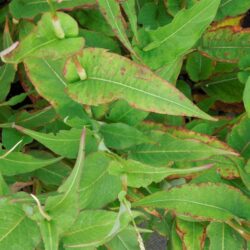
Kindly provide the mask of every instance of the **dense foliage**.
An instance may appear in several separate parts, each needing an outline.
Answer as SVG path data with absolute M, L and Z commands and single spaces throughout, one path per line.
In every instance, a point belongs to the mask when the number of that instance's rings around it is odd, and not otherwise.
M 0 90 L 0 126 L 1 130 L 0 171 L 0 250 L 46 250 L 69 249 L 127 250 L 160 249 L 160 246 L 147 246 L 153 234 L 166 240 L 162 249 L 184 250 L 234 250 L 247 249 L 250 238 L 250 30 L 247 25 L 250 0 L 56 0 L 13 0 L 4 2 L 0 10 L 1 41 Z

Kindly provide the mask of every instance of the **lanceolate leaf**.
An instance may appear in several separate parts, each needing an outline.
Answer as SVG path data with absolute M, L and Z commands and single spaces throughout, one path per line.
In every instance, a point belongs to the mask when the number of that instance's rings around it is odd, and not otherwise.
M 100 133 L 103 135 L 105 144 L 108 147 L 116 149 L 123 149 L 150 141 L 148 137 L 141 132 L 135 128 L 121 123 L 115 123 L 113 124 L 107 124 L 103 125 L 100 129 Z
M 52 221 L 43 220 L 37 224 L 39 225 L 41 234 L 44 244 L 46 250 L 56 250 L 58 249 L 59 241 L 59 237 L 58 232 L 56 226 L 56 224 Z
M 79 32 L 77 24 L 75 20 L 68 15 L 64 13 L 57 13 L 59 21 L 61 22 L 61 26 L 63 27 L 65 35 L 65 39 L 60 39 L 56 36 L 54 28 L 52 21 L 52 15 L 49 13 L 45 13 L 42 17 L 37 26 L 30 35 L 27 36 L 23 39 L 15 50 L 3 57 L 5 62 L 14 64 L 22 62 L 25 58 L 29 57 L 44 58 L 50 58 L 56 59 L 71 55 L 77 52 L 84 47 L 84 42 L 83 38 L 76 38 Z
M 10 117 L 9 122 L 1 124 L 0 125 L 1 128 L 11 128 L 13 125 L 13 123 L 18 124 L 18 125 L 30 128 L 33 128 L 42 126 L 50 122 L 54 119 L 56 114 L 54 110 L 51 106 L 50 106 L 40 110 L 39 110 L 35 112 L 27 112 L 26 110 L 19 113 L 16 113 L 14 116 Z
M 86 132 L 85 128 L 82 132 L 80 140 L 80 144 L 79 148 L 78 155 L 74 168 L 69 176 L 63 184 L 59 187 L 58 191 L 59 195 L 49 197 L 46 201 L 45 209 L 51 217 L 56 224 L 57 230 L 59 234 L 63 233 L 65 231 L 73 224 L 77 217 L 80 210 L 79 201 L 79 195 L 78 191 L 82 172 L 84 166 L 85 150 L 85 140 Z
M 243 97 L 244 105 L 248 115 L 249 118 L 250 116 L 250 77 L 249 77 L 246 83 L 246 85 L 244 91 Z
M 70 229 L 69 231 L 64 234 L 63 242 L 65 249 L 74 249 L 87 248 L 95 247 L 99 246 L 108 241 L 112 238 L 111 232 L 116 220 L 118 214 L 113 212 L 98 210 L 86 210 L 81 213 L 76 222 Z
M 130 226 L 123 230 L 115 237 L 112 240 L 105 244 L 111 250 L 118 250 L 116 249 L 123 250 L 141 250 L 138 244 L 136 232 L 132 226 Z
M 119 2 L 114 0 L 98 0 L 98 2 L 100 9 L 107 21 L 110 25 L 119 39 L 128 50 L 133 54 L 135 53 L 130 43 L 126 34 L 126 32 L 123 21 L 123 17 L 120 8 Z
M 231 227 L 224 223 L 212 222 L 211 222 L 207 228 L 207 233 L 210 240 L 210 244 L 209 249 L 212 250 L 223 250 L 227 249 L 234 250 L 244 249 L 244 241 L 237 232 L 234 231 Z
M 136 1 L 134 0 L 123 0 L 121 3 L 122 6 L 129 20 L 130 25 L 133 32 L 136 40 L 138 41 L 137 23 L 136 8 Z
M 6 64 L 0 67 L 0 90 L 1 88 L 0 95 L 0 101 L 6 100 L 5 99 L 6 97 L 9 92 L 10 88 L 15 76 L 15 69 L 13 65 Z M 7 20 L 5 24 L 3 35 L 3 48 L 5 49 L 12 45 L 12 39 L 10 34 L 9 27 L 8 19 L 5 20 Z
M 244 85 L 238 80 L 237 73 L 227 73 L 229 74 L 225 74 L 213 77 L 206 81 L 202 83 L 201 84 L 202 88 L 208 95 L 216 100 L 219 100 L 228 103 L 240 102 L 242 99 L 242 97 L 244 89 Z
M 250 50 L 249 41 L 250 43 L 250 32 L 246 30 L 246 32 L 239 27 L 232 27 L 228 26 L 230 27 L 225 27 L 209 31 L 205 33 L 201 40 L 199 48 L 200 51 L 213 59 L 234 63 L 239 61 L 245 55 L 249 54 Z
M 153 207 L 166 208 L 174 211 L 179 214 L 183 214 L 203 220 L 208 220 L 227 221 L 236 218 L 236 219 L 240 218 L 244 220 L 250 220 L 250 200 L 238 190 L 227 185 L 221 184 L 204 183 L 202 184 L 188 184 L 177 188 L 173 188 L 169 191 L 161 191 L 148 196 L 134 203 L 133 206 Z
M 72 158 L 76 158 L 79 146 L 79 139 L 81 135 L 81 129 L 61 130 L 56 135 L 52 133 L 48 134 L 38 132 L 21 127 L 15 124 L 15 128 L 19 131 L 27 135 L 28 135 L 39 142 L 52 151 L 56 153 L 65 157 Z M 88 131 L 86 137 L 86 142 L 87 147 L 86 148 L 86 152 L 88 153 L 96 148 L 96 142 L 94 137 L 88 129 Z
M 134 108 L 129 105 L 126 101 L 122 100 L 119 100 L 112 104 L 112 105 L 108 114 L 107 119 L 112 122 L 121 122 L 129 125 L 134 126 L 141 122 L 143 120 L 148 116 L 148 112 L 142 111 Z
M 50 8 L 47 0 L 38 0 L 40 1 L 34 0 L 12 0 L 10 6 L 10 10 L 12 14 L 15 18 L 22 18 L 33 17 L 38 14 L 41 13 L 45 12 L 50 11 Z M 95 0 L 84 0 L 62 1 L 52 0 L 52 1 L 54 5 L 55 9 L 67 9 L 79 6 L 88 6 L 93 5 L 95 4 Z
M 167 82 L 158 77 L 145 67 L 138 65 L 127 59 L 118 55 L 110 53 L 102 49 L 85 49 L 82 56 L 78 58 L 81 64 L 85 68 L 87 75 L 87 79 L 83 81 L 79 81 L 79 80 L 74 64 L 70 62 L 66 66 L 66 76 L 70 82 L 74 82 L 68 86 L 68 93 L 73 99 L 83 104 L 96 105 L 113 101 L 119 99 L 124 99 L 130 104 L 137 108 L 148 111 L 165 114 L 194 116 L 206 119 L 212 119 L 212 118 L 200 110 L 180 92 Z M 113 66 L 110 68 L 111 62 Z
M 250 136 L 249 132 L 250 128 L 250 118 L 249 118 L 246 116 L 244 116 L 233 128 L 231 132 L 228 134 L 227 141 L 230 146 L 240 152 L 242 156 L 243 156 L 247 159 L 250 158 Z
M 154 69 L 158 68 L 177 59 L 177 58 L 185 53 L 194 46 L 194 45 L 208 26 L 212 21 L 217 11 L 218 5 L 219 7 L 220 0 L 202 0 L 196 4 L 191 8 L 187 10 L 183 10 L 176 15 L 173 21 L 169 24 L 165 26 L 161 27 L 154 31 L 149 31 L 148 33 L 150 40 L 149 44 L 142 49 L 145 51 L 136 50 L 143 59 L 145 63 Z M 185 39 L 185 43 L 183 42 Z
M 146 187 L 153 182 L 157 183 L 161 181 L 165 178 L 171 175 L 182 175 L 195 173 L 209 169 L 211 165 L 201 167 L 197 167 L 188 169 L 178 169 L 170 168 L 170 166 L 164 167 L 152 167 L 133 160 L 122 160 L 118 161 L 112 161 L 109 167 L 109 173 L 112 174 L 121 176 L 125 175 L 127 176 L 128 186 L 139 188 L 140 187 Z M 172 163 L 168 164 L 172 166 Z
M 235 0 L 221 0 L 221 1 L 216 18 L 217 19 L 223 19 L 224 17 L 235 16 L 246 12 L 250 7 L 250 2 L 246 0 L 239 1 Z
M 33 155 L 26 154 L 19 152 L 13 152 L 4 157 L 3 156 L 3 155 L 8 152 L 4 150 L 0 150 L 1 154 L 0 159 L 0 170 L 3 175 L 9 176 L 13 176 L 19 174 L 31 172 L 37 169 L 45 167 L 55 163 L 61 160 L 63 158 L 53 158 L 47 159 L 35 157 L 31 156 Z
M 156 143 L 138 145 L 130 150 L 130 155 L 133 159 L 141 161 L 144 163 L 149 164 L 157 165 L 159 166 L 164 165 L 170 161 L 194 161 L 203 159 L 207 159 L 212 156 L 217 155 L 233 155 L 237 154 L 225 148 L 219 148 L 208 145 L 198 140 L 190 139 L 182 139 L 168 133 L 161 135 L 157 135 L 159 136 Z
M 1 222 L 0 227 L 0 249 L 31 250 L 35 249 L 40 240 L 40 234 L 37 225 L 32 220 L 28 219 L 26 215 L 23 211 L 22 208 L 14 204 L 7 204 L 6 200 L 2 199 L 0 203 L 0 218 Z
M 110 175 L 108 170 L 110 162 L 112 161 L 110 157 L 101 152 L 97 152 L 89 155 L 85 161 L 84 173 L 83 171 L 82 176 L 80 183 L 79 192 L 80 198 L 79 200 L 81 209 L 90 209 L 90 208 L 94 209 L 103 207 L 107 204 L 113 201 L 118 197 L 118 193 L 120 192 L 122 188 L 121 183 L 120 176 Z

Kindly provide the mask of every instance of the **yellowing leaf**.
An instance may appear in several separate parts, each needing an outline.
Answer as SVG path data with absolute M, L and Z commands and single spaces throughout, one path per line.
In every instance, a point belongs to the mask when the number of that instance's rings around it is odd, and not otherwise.
M 193 116 L 208 119 L 214 119 L 198 109 L 193 103 L 174 87 L 151 72 L 148 68 L 144 67 L 118 55 L 110 53 L 102 49 L 91 49 L 83 49 L 83 55 L 78 58 L 81 64 L 84 68 L 87 74 L 87 79 L 83 81 L 80 81 L 74 65 L 71 61 L 65 66 L 66 78 L 73 83 L 68 85 L 68 93 L 74 100 L 83 104 L 96 105 L 110 102 L 119 99 L 124 99 L 133 106 L 139 109 L 164 114 Z M 113 67 L 109 67 L 111 63 Z

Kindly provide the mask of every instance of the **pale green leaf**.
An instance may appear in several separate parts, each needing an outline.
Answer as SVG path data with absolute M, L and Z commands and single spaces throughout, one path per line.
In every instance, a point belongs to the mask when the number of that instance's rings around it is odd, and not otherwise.
M 0 249 L 7 250 L 34 250 L 40 240 L 40 234 L 37 225 L 33 221 L 29 219 L 20 207 L 14 204 L 7 204 L 6 200 L 2 199 L 0 202 L 0 218 L 1 222 L 0 227 Z
M 10 176 L 31 172 L 37 169 L 42 168 L 55 163 L 61 160 L 62 158 L 63 157 L 46 159 L 42 158 L 34 157 L 32 155 L 26 154 L 19 152 L 12 152 L 5 157 L 2 156 L 8 152 L 8 151 L 4 150 L 0 150 L 1 154 L 0 159 L 0 170 L 3 175 Z
M 127 182 L 128 186 L 139 188 L 140 187 L 146 187 L 153 182 L 157 182 L 156 183 L 161 181 L 167 177 L 173 175 L 183 175 L 196 173 L 202 171 L 209 169 L 211 165 L 186 169 L 179 169 L 171 168 L 172 162 L 166 167 L 152 167 L 133 160 L 125 160 L 119 159 L 119 161 L 112 161 L 109 166 L 109 173 L 112 174 L 121 176 L 126 175 L 127 177 Z
M 27 129 L 17 125 L 13 126 L 19 131 L 27 135 L 28 135 L 39 142 L 52 151 L 59 155 L 70 158 L 76 158 L 79 146 L 79 139 L 81 135 L 81 129 L 77 129 L 73 128 L 69 130 L 61 130 L 56 134 L 50 133 L 48 134 L 39 132 L 32 130 Z M 87 129 L 86 142 L 86 153 L 89 153 L 95 150 L 97 146 L 96 141 L 92 133 L 88 130 Z
M 137 237 L 136 233 L 133 227 L 130 226 L 123 230 L 112 239 L 112 240 L 105 244 L 110 250 L 141 250 L 138 244 Z
M 106 211 L 100 210 L 86 210 L 81 212 L 75 224 L 71 227 L 69 231 L 64 234 L 63 242 L 65 249 L 78 249 L 90 247 L 95 247 L 99 246 L 112 239 L 113 235 L 111 233 L 117 218 L 118 214 L 113 212 Z M 124 225 L 120 225 L 122 227 L 117 229 L 121 230 Z
M 235 31 L 234 28 L 229 26 L 230 27 L 218 28 L 220 29 L 211 30 L 205 33 L 200 42 L 198 49 L 200 51 L 213 59 L 221 61 L 229 62 L 234 63 L 238 62 L 243 56 L 249 54 L 250 50 L 249 42 L 250 40 L 250 31 Z
M 56 225 L 53 221 L 52 221 L 43 220 L 38 223 L 43 241 L 45 249 L 46 250 L 58 250 L 59 241 L 59 237 Z
M 175 135 L 169 133 L 164 134 L 158 134 L 158 139 L 156 134 L 151 135 L 155 137 L 156 143 L 138 145 L 130 150 L 130 157 L 134 159 L 142 162 L 147 164 L 160 166 L 166 164 L 170 161 L 195 161 L 203 159 L 207 159 L 212 156 L 223 155 L 235 155 L 236 153 L 228 150 L 228 148 L 222 148 L 216 147 L 212 145 L 211 146 L 206 143 L 202 142 L 197 138 L 196 139 L 186 138 L 179 138 Z
M 110 102 L 119 99 L 124 99 L 130 104 L 137 108 L 148 111 L 165 114 L 194 116 L 206 119 L 214 119 L 209 116 L 200 110 L 180 92 L 167 82 L 158 77 L 147 68 L 137 64 L 125 58 L 115 54 L 110 53 L 102 49 L 83 49 L 83 55 L 78 58 L 81 64 L 84 68 L 87 74 L 87 79 L 83 81 L 80 81 L 73 62 L 69 62 L 66 66 L 66 76 L 72 84 L 68 85 L 68 93 L 73 99 L 83 104 L 96 105 Z M 110 70 L 110 62 L 113 66 Z
M 176 85 L 176 82 L 179 75 L 180 74 L 183 63 L 183 57 L 179 57 L 174 61 L 165 65 L 156 71 L 157 76 L 158 75 L 167 81 L 174 85 Z
M 250 216 L 250 201 L 247 196 L 243 195 L 239 190 L 224 184 L 202 183 L 204 184 L 187 184 L 180 187 L 173 188 L 168 191 L 161 191 L 148 196 L 132 204 L 135 207 L 139 206 L 148 207 L 153 207 L 164 208 L 172 210 L 179 214 L 191 217 L 202 220 L 206 220 L 227 221 L 233 219 L 238 219 L 249 220 Z
M 112 28 L 116 35 L 125 47 L 133 54 L 135 54 L 135 53 L 126 34 L 126 30 L 125 30 L 123 17 L 120 8 L 119 2 L 114 0 L 97 0 L 98 4 L 101 11 L 103 15 L 106 19 L 109 24 Z
M 10 53 L 3 57 L 4 61 L 8 63 L 14 63 L 14 64 L 22 62 L 25 58 L 29 57 L 57 59 L 74 54 L 84 47 L 84 42 L 83 38 L 76 38 L 79 32 L 77 22 L 73 18 L 68 15 L 64 13 L 57 13 L 59 21 L 61 22 L 61 25 L 65 34 L 65 39 L 60 39 L 56 36 L 54 28 L 52 21 L 52 15 L 49 13 L 45 13 L 42 17 L 37 26 L 33 31 L 20 42 L 17 48 Z
M 80 198 L 79 200 L 81 209 L 100 208 L 113 201 L 118 198 L 118 193 L 122 190 L 120 177 L 111 175 L 109 174 L 108 169 L 109 165 L 111 161 L 111 158 L 101 152 L 91 154 L 86 158 L 85 163 L 84 172 L 82 173 L 82 177 L 80 183 L 79 192 Z
M 211 222 L 207 228 L 207 235 L 210 241 L 210 243 L 209 250 L 224 250 L 228 249 L 233 250 L 241 250 L 245 249 L 244 246 L 244 241 L 237 232 L 236 232 L 226 224 L 225 223 Z
M 25 60 L 26 72 L 37 91 L 42 97 L 49 101 L 59 114 L 64 118 L 68 117 L 69 119 L 75 117 L 80 117 L 84 121 L 88 120 L 88 119 L 81 105 L 72 100 L 65 92 L 65 90 L 67 83 L 65 79 L 62 74 L 65 61 L 65 59 L 54 60 L 46 59 L 29 58 Z
M 84 165 L 85 151 L 85 142 L 86 131 L 85 128 L 82 132 L 81 137 L 79 137 L 80 142 L 78 154 L 76 162 L 74 167 L 71 173 L 64 183 L 57 189 L 59 194 L 55 196 L 51 196 L 46 200 L 45 211 L 51 216 L 52 220 L 56 223 L 55 227 L 56 227 L 59 234 L 65 232 L 74 222 L 78 216 L 80 211 L 79 198 L 79 193 L 78 193 L 80 181 Z

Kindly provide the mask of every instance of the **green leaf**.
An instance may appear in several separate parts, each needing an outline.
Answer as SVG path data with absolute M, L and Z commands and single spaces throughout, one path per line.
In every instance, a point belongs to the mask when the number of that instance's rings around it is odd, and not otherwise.
M 107 116 L 107 120 L 112 122 L 116 122 L 118 123 L 120 122 L 125 123 L 129 125 L 134 126 L 141 122 L 143 120 L 148 116 L 148 112 L 143 111 L 135 109 L 129 105 L 126 101 L 122 100 L 118 100 L 111 105 L 110 110 Z
M 202 247 L 204 239 L 205 239 L 205 229 L 204 225 L 201 224 L 196 222 L 190 222 L 179 219 L 177 219 L 176 223 L 178 230 L 178 234 L 179 234 L 181 238 L 183 243 L 183 248 L 184 246 L 186 250 L 199 250 L 203 249 Z
M 123 21 L 124 21 L 122 15 L 120 8 L 119 2 L 118 2 L 114 0 L 97 0 L 98 4 L 103 15 L 106 19 L 109 24 L 112 28 L 116 35 L 125 47 L 133 54 L 135 54 L 135 53 L 126 34 L 126 32 Z
M 10 53 L 3 57 L 4 61 L 8 63 L 12 63 L 16 64 L 22 62 L 25 58 L 29 57 L 57 59 L 72 55 L 82 49 L 84 45 L 84 41 L 83 38 L 76 38 L 79 32 L 77 22 L 73 18 L 68 15 L 64 13 L 57 13 L 60 22 L 62 27 L 65 34 L 65 39 L 60 39 L 56 36 L 53 24 L 52 15 L 49 13 L 45 13 L 42 17 L 37 26 L 33 31 L 20 42 L 17 48 Z
M 247 0 L 238 1 L 236 0 L 221 0 L 220 6 L 217 14 L 216 19 L 222 19 L 226 17 L 232 16 L 236 16 L 240 14 L 245 13 L 250 7 L 250 2 Z
M 173 175 L 182 175 L 195 173 L 209 169 L 211 165 L 201 167 L 197 167 L 188 169 L 179 169 L 171 168 L 172 163 L 165 167 L 152 167 L 133 160 L 125 160 L 119 159 L 119 161 L 112 161 L 109 166 L 109 173 L 115 175 L 119 175 L 121 176 L 126 175 L 127 177 L 128 186 L 137 188 L 142 187 L 146 187 L 153 182 L 157 183 L 161 181 L 167 177 Z
M 249 54 L 250 50 L 249 44 L 250 40 L 250 31 L 235 31 L 234 27 L 230 27 L 225 27 L 209 31 L 204 34 L 201 40 L 199 45 L 198 50 L 205 54 L 211 58 L 216 60 L 234 63 L 238 62 L 245 55 Z
M 100 32 L 92 31 L 85 29 L 80 29 L 79 34 L 81 36 L 85 39 L 85 46 L 88 47 L 94 47 L 107 49 L 112 52 L 120 54 L 121 52 L 121 50 L 118 41 Z
M 83 129 L 80 140 L 80 144 L 77 159 L 74 168 L 69 176 L 63 184 L 59 187 L 58 192 L 59 194 L 55 196 L 51 196 L 46 200 L 45 211 L 51 216 L 52 220 L 56 223 L 56 227 L 59 234 L 65 232 L 74 222 L 78 216 L 80 211 L 79 198 L 79 193 L 78 193 L 80 182 L 81 177 L 84 165 L 85 151 L 85 141 L 86 131 L 87 130 Z
M 22 93 L 18 95 L 11 98 L 7 101 L 2 103 L 0 103 L 0 106 L 13 106 L 20 103 L 24 101 L 25 99 L 30 93 Z
M 250 77 L 249 77 L 247 82 L 246 83 L 243 95 L 243 99 L 244 105 L 248 115 L 249 118 L 250 116 Z
M 171 232 L 170 244 L 171 248 L 171 249 L 176 250 L 183 250 L 182 243 L 182 242 L 176 231 L 176 223 L 175 219 L 172 225 Z
M 70 130 L 60 130 L 56 135 L 52 133 L 47 134 L 27 129 L 17 125 L 13 126 L 19 131 L 27 135 L 28 135 L 39 142 L 52 151 L 59 155 L 61 155 L 68 158 L 76 158 L 79 146 L 79 139 L 81 135 L 81 129 L 77 129 L 73 128 Z M 87 132 L 86 139 L 86 153 L 89 153 L 95 150 L 97 146 L 96 141 L 92 133 L 88 130 Z
M 230 146 L 238 151 L 243 156 L 247 159 L 250 158 L 250 136 L 249 132 L 250 128 L 250 118 L 249 118 L 246 116 L 244 116 L 233 128 L 231 132 L 229 133 L 227 137 L 227 141 Z
M 16 18 L 28 18 L 36 16 L 37 14 L 45 12 L 50 11 L 50 8 L 47 0 L 38 0 L 40 1 L 34 0 L 12 0 L 10 4 L 10 11 L 12 15 Z M 82 0 L 66 1 L 62 1 L 52 0 L 54 6 L 56 10 L 61 9 L 67 9 L 79 6 L 85 6 L 94 5 L 96 1 L 92 0 Z
M 85 164 L 84 171 L 80 183 L 79 192 L 80 198 L 79 200 L 81 209 L 92 208 L 92 209 L 101 208 L 111 202 L 115 200 L 118 196 L 118 194 L 122 189 L 121 185 L 121 181 L 119 177 L 115 176 L 109 174 L 108 169 L 110 162 L 111 162 L 111 158 L 101 152 L 97 152 L 89 155 L 86 159 Z
M 84 121 L 88 120 L 88 119 L 81 105 L 72 100 L 65 92 L 65 90 L 67 83 L 65 79 L 62 74 L 65 61 L 65 59 L 54 60 L 46 59 L 29 58 L 25 60 L 26 72 L 37 91 L 42 97 L 49 101 L 56 110 L 63 118 L 67 118 L 80 117 Z M 37 68 L 41 69 L 38 72 Z
M 228 103 L 238 102 L 242 101 L 242 98 L 244 89 L 244 85 L 238 80 L 237 73 L 227 73 L 229 74 L 225 74 L 217 76 L 216 76 L 202 83 L 201 84 L 203 90 L 211 97 L 217 100 L 222 101 Z
M 115 149 L 123 149 L 140 144 L 150 142 L 149 138 L 140 131 L 133 127 L 122 123 L 116 123 L 112 124 L 106 124 L 102 126 L 101 125 L 100 132 L 104 138 L 105 145 L 108 147 Z
M 128 18 L 130 25 L 136 40 L 139 41 L 138 37 L 137 26 L 137 19 L 135 5 L 136 5 L 135 0 L 125 0 L 121 2 L 121 4 Z
M 157 142 L 155 143 L 138 145 L 130 150 L 130 157 L 134 159 L 142 162 L 147 164 L 159 166 L 167 164 L 170 161 L 195 161 L 203 159 L 207 159 L 212 156 L 219 155 L 235 155 L 235 152 L 230 151 L 226 148 L 219 148 L 212 145 L 211 146 L 206 143 L 199 141 L 198 138 L 194 139 L 186 138 L 179 138 L 169 133 L 164 134 L 152 134 Z
M 8 151 L 2 150 L 0 150 L 1 154 L 0 159 L 0 170 L 3 175 L 9 176 L 13 176 L 19 174 L 31 172 L 37 169 L 42 168 L 55 163 L 61 160 L 62 158 L 63 157 L 46 159 L 42 158 L 34 157 L 32 155 L 26 154 L 19 152 L 12 152 L 5 157 L 3 156 L 8 153 Z
M 9 92 L 10 88 L 15 76 L 15 69 L 13 65 L 10 65 L 6 64 L 0 67 L 0 89 L 1 87 L 0 96 L 0 101 L 6 100 L 5 99 Z M 9 29 L 8 19 L 5 20 L 7 20 L 5 24 L 3 35 L 3 48 L 6 49 L 11 46 L 12 42 L 12 40 Z
M 109 53 L 102 49 L 84 49 L 83 55 L 77 58 L 86 71 L 87 75 L 87 79 L 80 82 L 73 63 L 69 62 L 66 66 L 66 76 L 70 82 L 74 82 L 68 86 L 68 93 L 73 99 L 83 104 L 96 105 L 110 102 L 119 99 L 124 99 L 130 104 L 137 108 L 148 111 L 165 114 L 180 115 L 187 115 L 194 116 L 206 119 L 214 119 L 209 116 L 200 110 L 180 92 L 167 82 L 159 78 L 146 68 L 135 63 L 125 58 L 115 54 Z M 112 62 L 116 62 L 113 66 L 111 71 L 109 65 Z
M 0 230 L 0 249 L 31 250 L 35 249 L 40 240 L 40 236 L 38 228 L 36 224 L 32 220 L 28 219 L 22 209 L 18 206 L 14 204 L 7 204 L 6 200 L 2 199 L 0 202 L 0 217 L 1 221 Z
M 86 210 L 82 212 L 81 211 L 80 215 L 74 225 L 70 229 L 69 231 L 64 234 L 63 242 L 65 249 L 85 248 L 90 247 L 96 247 L 101 245 L 110 240 L 113 236 L 111 233 L 117 218 L 117 214 L 113 212 L 98 210 Z M 121 228 L 118 229 L 121 230 Z
M 178 13 L 170 24 L 164 26 L 157 29 L 153 31 L 149 31 L 147 35 L 150 40 L 148 45 L 142 49 L 143 51 L 136 49 L 135 51 L 142 57 L 143 61 L 153 69 L 157 69 L 165 64 L 170 63 L 177 59 L 180 56 L 185 54 L 188 50 L 192 48 L 205 30 L 212 21 L 217 11 L 218 5 L 219 7 L 220 0 L 202 0 L 196 4 L 191 8 L 187 10 L 183 10 Z M 185 39 L 185 43 L 183 42 Z
M 137 237 L 136 233 L 133 227 L 130 226 L 123 230 L 116 236 L 110 241 L 105 244 L 110 250 L 141 250 L 138 244 Z
M 17 113 L 11 117 L 9 118 L 9 122 L 7 123 L 0 124 L 0 127 L 3 128 L 12 128 L 13 124 L 14 123 L 18 125 L 23 126 L 29 128 L 33 128 L 43 126 L 53 120 L 56 114 L 54 110 L 51 106 L 49 106 L 45 108 L 44 109 L 33 112 L 30 112 L 30 113 L 25 110 L 21 110 L 23 111 Z
M 139 206 L 148 207 L 166 208 L 174 211 L 178 214 L 182 214 L 202 220 L 206 220 L 227 221 L 233 219 L 238 219 L 249 220 L 250 216 L 250 200 L 237 189 L 224 184 L 202 183 L 204 184 L 187 184 L 177 188 L 173 188 L 169 191 L 161 191 L 148 196 L 132 204 L 135 207 Z
M 212 73 L 214 68 L 213 61 L 208 58 L 207 58 L 196 52 L 189 55 L 189 56 L 187 60 L 186 69 L 188 73 L 191 80 L 197 82 L 199 81 L 208 79 L 209 77 Z
M 38 223 L 43 241 L 45 249 L 48 250 L 58 250 L 59 241 L 59 237 L 56 225 L 53 221 L 42 220 L 42 221 Z
M 183 63 L 183 57 L 179 57 L 174 61 L 165 65 L 158 70 L 156 72 L 157 76 L 158 75 L 167 81 L 174 85 L 176 85 L 176 82 L 179 75 L 180 74 Z
M 210 244 L 209 249 L 212 250 L 222 250 L 226 249 L 235 250 L 244 249 L 244 242 L 243 238 L 241 238 L 239 234 L 234 231 L 231 227 L 224 223 L 212 222 L 211 222 L 207 228 L 207 235 L 210 241 Z
M 41 168 L 33 172 L 32 171 L 32 176 L 36 177 L 37 178 L 46 186 L 53 187 L 57 187 L 61 185 L 62 183 L 69 175 L 72 170 L 71 166 L 69 166 L 65 161 L 61 161 L 54 164 L 52 164 L 46 167 Z M 31 151 L 31 155 L 37 157 L 44 158 L 42 159 L 47 159 L 51 158 L 51 154 L 45 151 L 39 150 L 33 150 L 35 151 Z
M 0 196 L 4 196 L 9 194 L 10 192 L 9 188 L 3 177 L 1 173 L 0 174 Z

